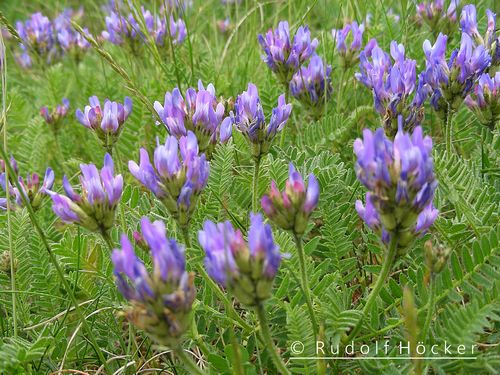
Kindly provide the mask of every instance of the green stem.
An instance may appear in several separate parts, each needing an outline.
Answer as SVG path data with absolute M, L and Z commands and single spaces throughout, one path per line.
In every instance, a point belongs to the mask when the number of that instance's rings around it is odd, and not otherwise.
M 223 303 L 228 314 L 241 328 L 247 332 L 251 332 L 253 330 L 251 326 L 241 318 L 241 317 L 235 310 L 233 306 L 230 301 L 220 288 L 212 279 L 208 274 L 202 264 L 196 261 L 196 270 L 204 280 L 207 285 L 217 296 Z M 182 225 L 181 230 L 184 240 L 184 241 L 187 248 L 191 248 L 191 244 L 188 227 Z
M 101 235 L 105 242 L 107 246 L 110 251 L 110 255 L 113 250 L 114 247 L 109 231 L 103 230 L 101 231 Z
M 445 128 L 446 136 L 446 141 L 445 139 L 446 145 L 446 150 L 448 155 L 451 155 L 452 149 L 453 136 L 452 121 L 453 113 L 451 107 L 451 106 L 448 102 L 447 106 L 446 117 L 446 130 Z
M 431 273 L 429 284 L 429 300 L 427 308 L 427 313 L 425 322 L 421 333 L 420 340 L 424 343 L 426 339 L 434 311 L 435 307 L 435 288 L 434 275 Z
M 345 74 L 346 72 L 344 68 L 341 68 L 342 70 L 338 89 L 336 105 L 337 109 L 337 113 L 340 113 L 340 103 L 342 96 L 344 82 Z
M 256 157 L 255 159 L 254 157 L 254 172 L 253 176 L 252 195 L 252 210 L 253 212 L 257 212 L 258 208 L 258 186 L 260 167 L 261 158 L 260 157 Z
M 62 285 L 74 306 L 77 315 L 81 323 L 83 330 L 87 333 L 89 341 L 100 361 L 107 373 L 112 373 L 111 369 L 105 358 L 101 349 L 97 342 L 93 333 L 86 321 L 85 316 L 81 310 L 72 289 L 69 284 L 60 265 L 59 264 L 37 219 L 29 200 L 24 194 L 20 194 L 24 205 L 28 212 L 30 219 L 38 234 L 42 243 L 48 254 L 51 262 L 55 268 Z M 0 150 L 1 155 L 5 162 L 6 169 L 15 177 L 15 173 L 5 150 L 2 146 Z M 18 179 L 13 179 L 15 184 L 19 191 L 23 191 Z
M 10 185 L 9 181 L 10 177 L 10 172 L 8 168 L 5 168 L 5 184 L 7 216 L 7 221 L 8 243 L 10 255 L 10 273 L 11 289 L 13 292 L 11 296 L 12 304 L 13 338 L 17 338 L 17 302 L 16 285 L 15 262 L 15 251 L 12 236 L 11 216 L 12 212 L 12 208 L 10 200 Z M 3 147 L 6 152 L 7 150 L 7 130 L 6 107 L 6 66 L 4 66 L 1 73 L 2 91 L 2 99 L 1 128 L 3 131 Z M 0 35 L 0 45 L 4 51 L 5 47 L 2 37 Z M 4 157 L 6 164 L 8 159 Z M 2 58 L 5 56 L 0 56 Z
M 302 237 L 294 233 L 294 239 L 296 244 L 299 261 L 300 270 L 301 276 L 301 284 L 306 301 L 307 306 L 311 321 L 313 325 L 315 336 L 317 336 L 318 332 L 318 327 L 317 322 L 314 311 L 312 301 L 307 273 L 305 262 L 305 256 L 302 244 Z
M 256 308 L 256 312 L 258 317 L 260 328 L 266 347 L 271 355 L 273 361 L 277 369 L 279 374 L 290 374 L 289 370 L 287 369 L 274 344 L 270 333 L 265 309 L 263 304 L 261 302 Z
M 181 347 L 177 347 L 174 351 L 179 360 L 181 361 L 189 372 L 191 374 L 207 375 L 206 374 L 206 372 L 200 369 L 192 359 Z
M 352 340 L 360 330 L 363 322 L 380 292 L 391 270 L 395 260 L 397 252 L 397 234 L 392 236 L 388 251 L 385 255 L 384 261 L 382 265 L 382 268 L 375 285 L 370 294 L 364 307 L 362 311 L 362 315 L 355 326 L 352 330 L 350 334 L 342 342 L 345 344 Z

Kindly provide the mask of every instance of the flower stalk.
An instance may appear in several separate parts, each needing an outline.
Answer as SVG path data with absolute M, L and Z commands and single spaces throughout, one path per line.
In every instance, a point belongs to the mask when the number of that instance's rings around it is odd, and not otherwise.
M 349 342 L 354 338 L 361 328 L 364 321 L 367 315 L 380 292 L 385 282 L 388 277 L 393 265 L 396 258 L 397 253 L 398 249 L 398 238 L 396 235 L 392 237 L 383 262 L 381 271 L 378 277 L 375 285 L 368 297 L 367 301 L 362 310 L 362 314 L 360 318 L 350 333 L 342 342 L 345 344 Z
M 297 234 L 294 232 L 293 234 L 297 249 L 299 261 L 300 270 L 301 284 L 306 301 L 307 306 L 311 321 L 312 322 L 315 335 L 319 334 L 318 333 L 318 326 L 313 307 L 306 267 L 305 260 L 305 256 L 302 243 L 302 236 Z
M 272 359 L 278 371 L 278 373 L 286 375 L 290 374 L 290 373 L 279 354 L 273 342 L 270 332 L 267 319 L 265 308 L 263 303 L 259 303 L 255 309 L 259 321 L 259 325 L 267 350 L 268 348 Z

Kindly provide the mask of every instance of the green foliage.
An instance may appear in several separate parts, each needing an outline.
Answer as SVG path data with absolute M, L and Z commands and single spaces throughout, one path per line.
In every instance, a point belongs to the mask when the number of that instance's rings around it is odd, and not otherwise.
M 293 31 L 305 22 L 320 41 L 318 52 L 333 68 L 334 95 L 316 117 L 292 97 L 292 117 L 261 164 L 257 191 L 260 198 L 273 180 L 283 189 L 291 161 L 304 176 L 314 172 L 321 186 L 321 198 L 303 240 L 315 314 L 320 322 L 319 339 L 336 347 L 361 318 L 361 310 L 381 269 L 384 251 L 376 236 L 360 220 L 353 206 L 366 193 L 355 177 L 352 145 L 363 129 L 380 127 L 380 116 L 374 111 L 372 94 L 354 79 L 355 68 L 342 73 L 329 30 L 343 26 L 345 19 L 362 21 L 369 12 L 372 16 L 364 41 L 374 37 L 386 51 L 393 39 L 405 44 L 406 53 L 424 67 L 422 41 L 435 38 L 424 28 L 417 28 L 412 1 L 335 2 L 330 0 L 263 1 L 224 6 L 217 0 L 197 1 L 185 15 L 191 41 L 171 50 L 165 47 L 157 52 L 144 48 L 134 55 L 119 46 L 102 45 L 150 103 L 163 102 L 164 94 L 180 84 L 183 92 L 199 80 L 214 83 L 217 95 L 232 100 L 252 82 L 257 85 L 267 119 L 281 94 L 286 92 L 262 61 L 256 36 L 287 18 Z M 496 374 L 499 368 L 500 280 L 499 212 L 500 200 L 500 133 L 483 128 L 468 109 L 461 108 L 454 117 L 455 145 L 454 155 L 444 153 L 443 126 L 429 107 L 423 124 L 425 133 L 433 136 L 435 169 L 439 184 L 434 203 L 441 214 L 429 233 L 419 239 L 399 258 L 355 339 L 373 348 L 376 342 L 405 340 L 402 298 L 405 285 L 413 290 L 420 329 L 424 324 L 431 299 L 423 251 L 425 240 L 451 248 L 451 256 L 443 272 L 435 277 L 435 304 L 427 342 L 440 344 L 446 341 L 478 346 L 477 360 L 422 360 L 422 374 Z M 177 359 L 128 323 L 122 312 L 126 304 L 114 285 L 109 250 L 98 235 L 56 221 L 48 199 L 35 215 L 64 274 L 59 276 L 25 208 L 10 212 L 10 232 L 5 211 L 0 212 L 0 374 L 42 374 L 74 369 L 95 374 L 101 365 L 61 280 L 67 281 L 96 340 L 114 372 L 126 374 L 157 371 L 180 374 L 187 373 Z M 184 241 L 175 223 L 158 200 L 128 173 L 128 160 L 138 160 L 140 146 L 151 152 L 167 133 L 124 80 L 94 49 L 78 65 L 68 57 L 53 65 L 24 70 L 15 65 L 16 42 L 7 40 L 6 134 L 9 153 L 15 155 L 23 175 L 29 171 L 42 174 L 48 165 L 56 171 L 55 191 L 60 191 L 63 173 L 76 183 L 80 162 L 102 164 L 104 152 L 98 140 L 75 120 L 74 111 L 85 106 L 92 95 L 120 101 L 128 94 L 134 101 L 133 111 L 119 139 L 114 156 L 117 170 L 124 175 L 125 187 L 111 241 L 117 247 L 121 233 L 131 236 L 142 216 L 166 222 L 168 236 Z M 406 359 L 390 360 L 381 357 L 400 356 L 396 349 L 373 360 L 331 360 L 295 359 L 290 347 L 296 342 L 305 343 L 301 356 L 317 356 L 315 338 L 300 282 L 297 252 L 291 235 L 273 227 L 274 238 L 285 257 L 275 282 L 273 297 L 266 303 L 271 335 L 289 369 L 296 374 L 361 374 L 407 374 L 415 372 L 414 362 Z M 243 329 L 201 277 L 196 277 L 197 298 L 193 316 L 193 328 L 186 336 L 184 346 L 211 375 L 237 373 L 238 362 L 247 374 L 277 374 L 272 358 L 262 342 L 255 314 L 229 297 L 240 318 L 252 328 Z M 236 129 L 230 142 L 217 146 L 211 160 L 209 182 L 200 199 L 189 229 L 192 245 L 186 251 L 190 271 L 203 259 L 203 252 L 195 239 L 205 220 L 230 221 L 247 235 L 254 167 L 246 139 Z M 39 10 L 52 17 L 66 6 L 85 6 L 85 15 L 77 22 L 98 36 L 105 25 L 100 1 L 3 1 L 1 10 L 11 23 Z M 55 106 L 65 96 L 71 101 L 70 115 L 56 140 L 39 114 L 41 105 Z M 235 28 L 227 35 L 219 34 L 215 22 L 229 16 Z M 485 21 L 484 10 L 494 2 L 477 0 L 479 23 Z M 158 9 L 163 1 L 140 1 L 149 9 Z M 150 268 L 150 255 L 138 247 L 137 253 Z M 402 18 L 397 22 L 387 14 L 389 7 Z M 9 255 L 13 253 L 15 273 L 11 276 Z M 18 331 L 14 335 L 14 315 Z M 459 42 L 453 38 L 450 48 Z

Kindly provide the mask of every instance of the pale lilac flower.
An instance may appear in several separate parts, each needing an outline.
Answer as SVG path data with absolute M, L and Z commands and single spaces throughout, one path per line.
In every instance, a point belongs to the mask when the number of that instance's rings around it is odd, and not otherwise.
M 250 220 L 251 224 L 248 233 L 248 243 L 244 240 L 240 230 L 235 230 L 229 221 L 216 224 L 211 221 L 206 221 L 198 236 L 199 242 L 205 253 L 205 266 L 209 275 L 220 285 L 229 289 L 238 299 L 242 303 L 248 306 L 255 306 L 271 296 L 272 284 L 280 265 L 282 256 L 273 239 L 271 227 L 264 223 L 262 215 L 250 213 Z
M 307 61 L 314 53 L 318 44 L 318 39 L 311 40 L 310 32 L 308 26 L 300 26 L 292 40 L 290 35 L 289 26 L 287 21 L 281 21 L 276 30 L 270 29 L 265 36 L 259 33 L 258 40 L 264 52 L 262 58 L 275 74 L 282 83 L 287 84 L 293 75 L 303 63 Z
M 167 237 L 164 223 L 160 221 L 151 222 L 144 216 L 141 220 L 141 236 L 147 251 L 151 254 L 153 266 L 152 271 L 148 272 L 143 262 L 135 253 L 131 243 L 124 233 L 121 238 L 121 247 L 113 250 L 111 257 L 113 263 L 117 286 L 123 296 L 133 303 L 127 311 L 127 317 L 138 327 L 143 330 L 155 340 L 162 344 L 177 344 L 181 337 L 185 332 L 190 324 L 189 317 L 195 297 L 194 274 L 186 272 L 184 248 L 174 240 Z
M 197 92 L 194 88 L 188 88 L 184 98 L 179 89 L 175 88 L 172 92 L 166 92 L 163 106 L 157 100 L 154 104 L 155 110 L 170 134 L 179 138 L 186 135 L 188 131 L 192 131 L 198 140 L 200 151 L 206 153 L 210 157 L 214 149 L 217 142 L 225 143 L 231 137 L 232 129 L 232 123 L 230 118 L 224 116 L 225 110 L 223 102 L 217 99 L 214 86 L 210 84 L 205 88 L 200 79 Z
M 153 165 L 151 164 L 148 153 L 143 147 L 140 151 L 140 162 L 129 161 L 129 169 L 133 176 L 147 188 L 162 202 L 173 217 L 178 221 L 181 226 L 187 226 L 196 207 L 196 202 L 207 184 L 210 168 L 204 153 L 200 155 L 196 136 L 189 130 L 186 136 L 182 136 L 179 140 L 174 136 L 168 136 L 164 144 L 159 143 L 154 153 Z
M 267 125 L 258 93 L 257 88 L 253 83 L 248 83 L 248 89 L 238 96 L 235 103 L 235 115 L 233 119 L 235 126 L 245 136 L 252 146 L 252 153 L 253 157 L 258 159 L 263 155 L 267 154 L 276 134 L 282 130 L 289 118 L 292 108 L 291 104 L 285 102 L 285 94 L 279 95 L 277 107 L 273 108 L 271 117 Z
M 385 243 L 395 235 L 398 239 L 398 247 L 403 248 L 409 244 L 416 235 L 422 234 L 431 226 L 437 215 L 437 211 L 432 207 L 432 203 L 437 183 L 433 170 L 432 149 L 432 141 L 430 137 L 423 137 L 421 127 L 416 127 L 412 135 L 403 132 L 401 127 L 393 141 L 387 139 L 381 127 L 374 133 L 366 128 L 363 133 L 363 140 L 357 139 L 354 143 L 354 149 L 357 159 L 355 168 L 358 179 L 368 190 L 365 206 L 360 201 L 356 202 L 356 209 L 361 217 L 371 229 L 378 233 Z
M 113 226 L 116 208 L 121 198 L 123 187 L 123 179 L 121 175 L 114 175 L 114 164 L 110 155 L 106 154 L 104 160 L 104 165 L 100 172 L 94 164 L 81 164 L 80 189 L 80 194 L 74 191 L 66 176 L 63 177 L 63 185 L 65 196 L 51 191 L 51 197 L 53 201 L 53 210 L 62 221 L 68 223 L 74 223 L 92 231 L 106 232 Z

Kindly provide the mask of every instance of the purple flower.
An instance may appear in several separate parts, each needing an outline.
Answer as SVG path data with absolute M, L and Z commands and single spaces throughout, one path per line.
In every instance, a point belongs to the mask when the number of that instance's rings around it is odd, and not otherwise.
M 362 38 L 365 27 L 363 23 L 358 26 L 357 22 L 353 21 L 351 24 L 347 24 L 341 29 L 332 29 L 332 36 L 336 44 L 336 49 L 341 58 L 342 67 L 345 69 L 350 67 L 357 63 L 359 59 L 359 54 L 362 44 Z M 349 38 L 350 44 L 347 42 Z
M 149 37 L 157 46 L 164 46 L 169 37 L 172 39 L 174 45 L 181 44 L 185 39 L 187 35 L 186 25 L 182 19 L 175 21 L 172 15 L 169 16 L 168 23 L 165 14 L 162 18 L 158 15 L 154 16 L 151 12 L 143 7 L 141 7 L 142 18 L 144 23 L 137 21 L 136 17 L 141 17 L 140 13 L 135 15 L 131 13 L 125 17 L 118 14 L 113 9 L 106 18 L 106 30 L 102 32 L 103 38 L 114 44 L 119 45 L 126 43 L 130 46 L 134 53 L 137 47 L 141 44 L 147 43 Z
M 500 120 L 500 72 L 496 72 L 495 76 L 491 77 L 486 73 L 482 74 L 470 94 L 465 98 L 464 103 L 474 112 L 481 123 L 488 126 L 493 130 L 495 126 Z
M 326 65 L 318 55 L 314 55 L 310 60 L 308 67 L 301 67 L 299 71 L 295 74 L 290 82 L 290 91 L 292 95 L 306 105 L 313 109 L 323 108 L 325 100 L 329 99 L 333 91 L 331 83 L 331 73 L 332 69 L 330 65 Z
M 23 41 L 23 43 L 26 47 L 34 50 L 40 57 L 48 59 L 50 55 L 55 54 L 55 39 L 53 26 L 50 20 L 40 12 L 32 14 L 29 19 L 24 22 L 20 21 L 16 22 L 16 30 Z
M 238 96 L 235 103 L 235 115 L 232 119 L 237 129 L 243 133 L 252 146 L 252 154 L 254 158 L 259 158 L 263 155 L 267 154 L 274 138 L 277 133 L 281 131 L 288 120 L 292 109 L 291 104 L 286 104 L 284 94 L 280 95 L 278 99 L 278 105 L 272 111 L 271 117 L 267 126 L 266 126 L 264 114 L 258 93 L 257 88 L 253 83 L 248 83 L 248 89 Z
M 423 3 L 419 3 L 416 7 L 417 13 L 417 24 L 421 25 L 425 22 L 433 32 L 443 32 L 449 35 L 449 33 L 453 32 L 457 22 L 457 7 L 459 3 L 459 0 L 450 0 L 448 8 L 445 10 L 444 0 L 437 0 L 433 1 L 424 1 Z
M 312 212 L 316 207 L 318 203 L 320 190 L 318 181 L 313 174 L 309 174 L 307 188 L 305 185 L 301 174 L 297 171 L 292 163 L 289 164 L 289 177 L 286 183 L 286 187 L 284 191 L 280 192 L 275 182 L 272 181 L 269 193 L 263 196 L 261 201 L 262 209 L 271 220 L 282 229 L 288 230 L 292 230 L 295 234 L 302 235 L 306 230 L 309 218 Z
M 132 110 L 132 102 L 129 97 L 125 97 L 123 105 L 117 102 L 112 102 L 106 99 L 104 103 L 104 107 L 101 107 L 100 101 L 95 95 L 89 98 L 90 106 L 85 106 L 84 111 L 77 109 L 76 113 L 76 117 L 81 124 L 92 130 L 101 141 L 106 150 L 110 153 L 123 128 L 122 126 L 129 116 Z
M 53 202 L 53 211 L 59 216 L 61 220 L 67 223 L 74 223 L 83 227 L 91 231 L 107 232 L 113 225 L 116 207 L 121 198 L 123 187 L 123 179 L 121 175 L 114 176 L 114 166 L 113 161 L 110 155 L 106 154 L 104 160 L 104 165 L 100 172 L 94 164 L 81 164 L 80 189 L 80 194 L 75 192 L 69 182 L 66 176 L 63 177 L 63 187 L 66 195 L 58 194 L 54 192 L 50 192 Z
M 133 161 L 129 161 L 129 169 L 133 176 L 155 195 L 162 202 L 173 217 L 183 226 L 187 225 L 195 209 L 197 200 L 207 183 L 210 169 L 204 154 L 199 154 L 196 136 L 189 130 L 187 136 L 182 136 L 179 140 L 173 136 L 167 136 L 164 146 L 159 143 L 154 153 L 153 167 L 150 161 L 148 153 L 145 149 L 140 149 L 140 160 L 139 165 Z
M 456 110 L 462 102 L 465 97 L 471 92 L 474 83 L 481 74 L 487 69 L 490 64 L 491 58 L 488 54 L 483 45 L 473 46 L 473 42 L 470 36 L 466 33 L 462 33 L 462 38 L 459 50 L 453 51 L 448 61 L 445 60 L 446 46 L 446 37 L 440 34 L 433 48 L 427 39 L 424 43 L 424 50 L 426 57 L 426 62 L 425 79 L 433 91 L 431 99 L 431 103 L 436 110 L 441 114 L 447 112 L 447 106 L 450 105 L 452 110 Z
M 217 21 L 217 27 L 219 31 L 221 34 L 225 34 L 229 32 L 231 29 L 232 28 L 231 23 L 229 17 L 227 17 L 223 20 L 221 20 Z
M 171 92 L 166 92 L 163 106 L 157 100 L 154 104 L 155 110 L 170 134 L 178 138 L 186 135 L 189 130 L 193 132 L 198 140 L 201 152 L 206 152 L 210 157 L 218 141 L 224 143 L 230 138 L 232 131 L 232 120 L 228 117 L 224 118 L 225 107 L 223 103 L 217 100 L 214 86 L 210 83 L 205 90 L 201 80 L 198 83 L 198 92 L 193 88 L 187 88 L 185 99 L 177 87 Z
M 144 264 L 135 253 L 131 243 L 124 233 L 121 238 L 121 249 L 114 249 L 111 256 L 113 264 L 117 287 L 125 298 L 133 303 L 132 307 L 127 310 L 127 317 L 139 328 L 145 330 L 148 335 L 162 344 L 178 343 L 178 341 L 189 325 L 189 316 L 195 297 L 194 274 L 186 272 L 184 249 L 174 240 L 167 237 L 164 223 L 160 221 L 150 222 L 148 218 L 144 217 L 140 221 L 142 234 L 140 235 L 151 255 L 153 266 L 150 274 Z
M 281 21 L 276 30 L 270 29 L 265 36 L 259 33 L 258 40 L 264 52 L 262 58 L 271 69 L 283 83 L 287 84 L 293 75 L 305 61 L 306 61 L 313 55 L 318 44 L 318 39 L 311 40 L 310 32 L 308 26 L 300 26 L 292 40 L 290 36 L 289 26 L 287 21 Z
M 394 63 L 391 62 L 391 57 L 377 45 L 376 40 L 371 40 L 360 54 L 360 72 L 355 74 L 356 78 L 373 92 L 374 102 L 376 110 L 384 118 L 384 126 L 388 135 L 394 136 L 397 132 L 399 118 L 403 118 L 403 128 L 410 130 L 419 125 L 424 115 L 424 103 L 430 93 L 431 89 L 424 79 L 424 75 L 419 75 L 418 85 L 416 79 L 416 60 L 406 59 L 404 46 L 394 41 L 391 42 L 390 52 Z
M 170 19 L 170 35 L 173 41 L 173 44 L 176 45 L 182 44 L 182 43 L 185 39 L 187 35 L 187 31 L 185 23 L 182 19 L 179 18 L 176 22 L 171 14 Z
M 24 207 L 24 202 L 21 196 L 25 197 L 35 211 L 39 209 L 44 199 L 49 193 L 53 185 L 55 176 L 53 171 L 51 168 L 47 168 L 42 184 L 40 184 L 40 178 L 37 173 L 27 174 L 26 179 L 20 176 L 18 177 L 18 181 L 21 188 L 21 192 L 14 184 L 13 176 L 9 175 L 9 180 L 7 181 L 5 170 L 6 169 L 4 161 L 0 159 L 0 186 L 3 191 L 7 191 L 7 184 L 9 191 L 9 196 L 17 206 Z M 17 175 L 18 172 L 17 167 L 17 163 L 13 157 L 11 157 L 11 165 Z M 0 198 L 5 203 L 0 205 L 1 210 L 7 208 L 7 198 Z
M 500 57 L 497 56 L 498 40 L 495 36 L 496 30 L 496 14 L 489 9 L 486 10 L 487 20 L 487 27 L 484 37 L 479 32 L 476 17 L 476 9 L 474 5 L 470 4 L 465 6 L 462 10 L 460 21 L 460 24 L 462 32 L 470 36 L 474 43 L 474 47 L 482 45 L 492 58 L 491 64 L 494 66 L 500 64 Z
M 363 133 L 363 140 L 357 139 L 354 143 L 354 149 L 357 159 L 355 168 L 358 179 L 369 191 L 366 196 L 366 202 L 364 206 L 360 201 L 356 202 L 356 210 L 369 227 L 376 232 L 386 241 L 393 236 L 398 236 L 398 247 L 403 248 L 409 244 L 416 234 L 424 233 L 432 224 L 437 215 L 437 211 L 432 208 L 432 202 L 437 183 L 433 172 L 432 149 L 432 141 L 430 137 L 423 137 L 421 126 L 417 127 L 411 136 L 400 129 L 393 142 L 386 138 L 381 127 L 374 134 L 366 128 Z
M 242 303 L 249 306 L 254 306 L 270 297 L 273 281 L 278 271 L 282 257 L 279 250 L 273 239 L 271 228 L 268 224 L 264 224 L 262 215 L 250 213 L 250 224 L 248 235 L 248 242 L 245 242 L 240 231 L 234 229 L 229 221 L 216 224 L 210 221 L 206 221 L 198 236 L 199 242 L 205 253 L 205 266 L 210 277 L 220 285 L 229 289 L 238 299 Z
M 69 100 L 66 98 L 62 98 L 62 104 L 58 104 L 55 108 L 50 111 L 46 105 L 40 109 L 40 115 L 44 118 L 45 122 L 49 125 L 54 134 L 57 135 L 68 113 L 70 106 Z

